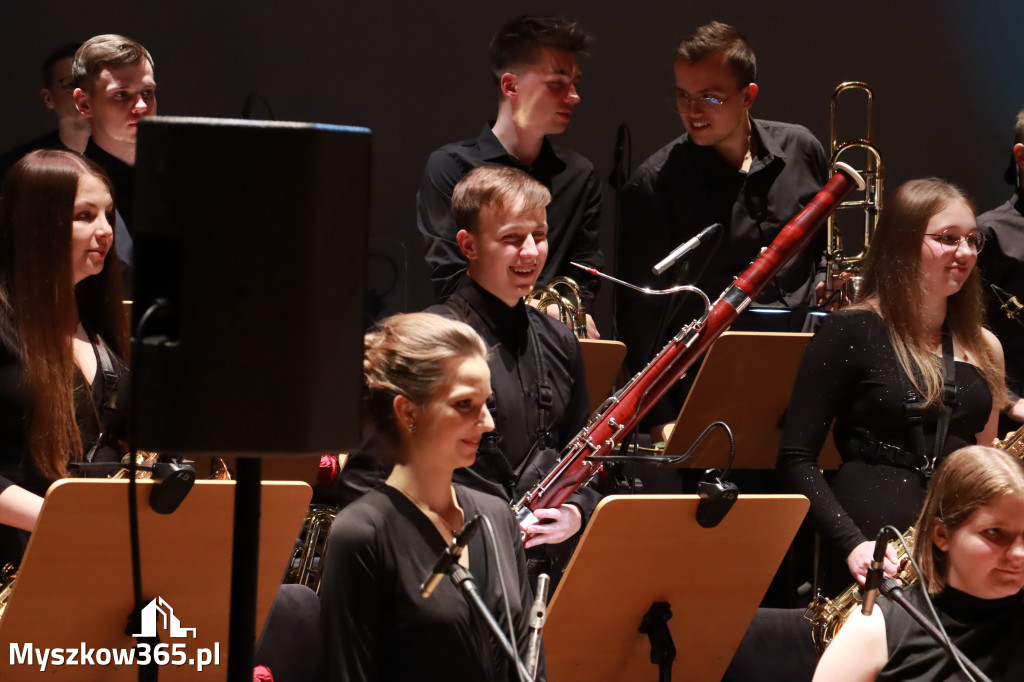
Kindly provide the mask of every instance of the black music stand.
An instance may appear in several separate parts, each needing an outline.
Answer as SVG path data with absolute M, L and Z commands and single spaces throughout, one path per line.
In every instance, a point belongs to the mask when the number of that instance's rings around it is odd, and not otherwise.
M 736 442 L 736 458 L 734 469 L 774 469 L 781 437 L 783 420 L 798 367 L 812 333 L 727 332 L 710 348 L 666 442 L 664 455 L 682 455 L 710 423 L 723 420 L 732 429 Z M 700 469 L 724 465 L 723 452 L 728 452 L 728 442 L 724 433 L 718 429 L 710 434 L 684 466 Z M 825 470 L 838 468 L 840 460 L 830 435 L 824 443 L 818 464 Z M 713 463 L 701 453 L 716 453 Z
M 715 528 L 701 528 L 695 520 L 698 496 L 637 496 L 608 496 L 598 506 L 551 601 L 544 632 L 546 668 L 549 682 L 595 682 L 655 679 L 651 644 L 659 637 L 657 625 L 651 626 L 652 637 L 638 631 L 645 618 L 666 623 L 659 636 L 673 639 L 676 655 L 665 663 L 677 680 L 720 681 L 767 587 L 810 505 L 806 497 L 794 495 L 741 495 L 727 517 Z M 657 605 L 667 604 L 673 615 L 665 622 L 664 608 Z
M 132 649 L 137 641 L 124 632 L 134 606 L 128 526 L 127 481 L 64 479 L 50 486 L 20 568 L 13 592 L 0 623 L 0 646 L 7 653 L 13 644 L 32 644 L 39 648 L 77 648 L 83 641 L 89 648 Z M 225 680 L 227 672 L 234 483 L 229 481 L 198 481 L 175 513 L 164 515 L 151 511 L 148 501 L 153 482 L 137 481 L 144 599 L 163 598 L 183 628 L 195 628 L 194 634 L 175 639 L 168 630 L 157 627 L 161 643 L 184 645 L 185 657 L 196 660 L 198 649 L 218 650 L 220 660 L 197 673 L 195 665 L 165 665 L 158 668 L 161 682 L 202 679 Z M 262 521 L 260 525 L 256 633 L 260 632 L 290 557 L 311 497 L 311 489 L 304 483 L 274 482 L 261 484 Z M 44 674 L 51 680 L 136 680 L 136 666 L 49 665 Z M 5 666 L 5 679 L 31 679 L 40 674 L 39 666 Z

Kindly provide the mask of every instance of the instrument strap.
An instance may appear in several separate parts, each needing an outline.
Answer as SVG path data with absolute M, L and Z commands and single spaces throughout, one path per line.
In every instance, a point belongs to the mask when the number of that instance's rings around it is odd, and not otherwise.
M 538 415 L 537 436 L 527 454 L 514 470 L 514 476 L 517 483 L 528 466 L 533 460 L 539 451 L 554 447 L 554 439 L 549 427 L 553 402 L 553 390 L 549 380 L 547 367 L 541 347 L 539 336 L 527 310 L 528 342 L 531 348 L 535 366 Z
M 92 462 L 106 431 L 105 425 L 117 410 L 117 399 L 119 387 L 119 378 L 114 366 L 113 359 L 105 343 L 100 339 L 92 344 L 102 377 L 103 385 L 103 397 L 102 404 L 96 415 L 99 429 L 99 434 L 96 440 L 88 450 L 84 453 L 83 458 L 86 462 Z
M 926 451 L 923 428 L 923 419 L 926 409 L 924 402 L 901 367 L 900 372 L 906 391 L 904 406 L 911 440 L 915 451 L 924 463 L 917 468 L 926 480 L 930 479 L 943 449 L 947 437 L 953 409 L 957 406 L 957 390 L 955 372 L 955 360 L 952 335 L 944 323 L 942 331 L 943 402 L 939 409 L 934 446 L 932 456 L 928 457 Z

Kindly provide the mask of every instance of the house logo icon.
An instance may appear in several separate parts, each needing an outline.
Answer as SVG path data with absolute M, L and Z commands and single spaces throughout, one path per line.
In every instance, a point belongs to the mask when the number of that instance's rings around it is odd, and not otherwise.
M 192 637 L 196 638 L 196 628 L 182 628 L 179 619 L 174 615 L 172 607 L 160 596 L 150 601 L 142 610 L 141 619 L 142 631 L 131 636 L 136 637 L 156 637 L 157 629 L 158 614 L 163 617 L 163 630 L 167 630 L 171 638 L 187 638 L 190 632 Z

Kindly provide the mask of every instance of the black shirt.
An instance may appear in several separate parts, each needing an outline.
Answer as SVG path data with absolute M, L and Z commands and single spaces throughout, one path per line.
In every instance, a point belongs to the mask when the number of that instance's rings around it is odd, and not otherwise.
M 320 592 L 325 656 L 325 679 L 334 682 L 464 681 L 471 682 L 486 680 L 515 682 L 519 679 L 503 650 L 451 580 L 443 580 L 429 599 L 422 599 L 419 588 L 447 544 L 432 522 L 400 492 L 386 485 L 342 510 L 333 524 Z M 494 527 L 497 544 L 494 548 L 483 528 L 468 543 L 469 567 L 483 600 L 506 633 L 509 628 L 501 592 L 507 594 L 519 654 L 525 654 L 532 598 L 518 526 L 507 505 L 493 497 L 455 485 L 456 497 L 468 521 L 478 514 L 486 516 Z M 499 579 L 498 564 L 505 578 Z
M 425 241 L 425 254 L 438 301 L 443 301 L 455 291 L 466 267 L 466 261 L 454 239 L 458 230 L 451 213 L 451 201 L 454 185 L 472 169 L 485 165 L 504 165 L 522 169 L 551 190 L 552 198 L 547 210 L 549 254 L 538 283 L 543 284 L 560 275 L 575 279 L 591 296 L 597 287 L 596 279 L 569 265 L 572 260 L 600 269 L 604 257 L 599 249 L 600 184 L 594 173 L 593 164 L 583 156 L 553 145 L 545 138 L 540 154 L 531 166 L 526 166 L 506 151 L 489 127 L 485 127 L 477 138 L 447 145 L 433 152 L 428 159 L 420 189 L 417 194 L 417 226 Z
M 987 284 L 995 284 L 1024 302 L 1024 193 L 1019 188 L 1010 199 L 1000 206 L 977 217 L 977 224 L 988 240 L 983 250 L 978 256 L 978 266 Z M 1024 391 L 1024 313 L 1017 320 L 1009 319 L 1004 311 L 1000 310 L 1000 302 L 989 287 L 985 286 L 984 291 L 986 302 L 987 324 L 1002 344 L 1006 365 L 1007 382 L 1009 389 L 1020 397 Z
M 13 148 L 0 155 L 0 183 L 12 166 L 25 155 L 33 151 L 42 149 L 70 151 L 64 144 L 60 138 L 59 130 L 55 130 Z
M 425 311 L 465 321 L 479 333 L 490 350 L 489 364 L 493 394 L 495 432 L 484 436 L 474 464 L 468 468 L 456 470 L 454 480 L 469 487 L 491 493 L 512 501 L 522 496 L 553 467 L 558 453 L 585 425 L 590 413 L 582 353 L 578 341 L 564 324 L 520 301 L 514 308 L 509 306 L 466 276 L 447 304 L 432 306 Z M 551 447 L 540 450 L 524 465 L 537 439 L 539 420 L 537 365 L 528 331 L 532 325 L 541 347 L 553 400 L 550 412 Z M 569 499 L 582 511 L 584 525 L 600 498 L 591 488 L 583 488 Z M 522 472 L 518 479 L 514 474 L 520 467 Z
M 639 167 L 622 192 L 622 225 L 617 252 L 619 277 L 637 285 L 660 289 L 679 284 L 697 285 L 713 300 L 741 273 L 823 186 L 826 179 L 825 154 L 819 142 L 803 126 L 751 119 L 753 161 L 747 173 L 728 164 L 714 148 L 696 145 L 684 134 L 655 153 Z M 691 293 L 649 297 L 618 287 L 617 326 L 619 338 L 627 344 L 627 366 L 632 373 L 641 370 L 676 332 L 703 312 L 699 298 Z M 766 287 L 752 307 L 803 308 L 816 304 L 814 288 L 818 262 L 824 250 L 824 234 L 789 261 Z M 654 276 L 650 268 L 683 242 L 717 221 L 725 227 L 718 236 L 701 246 L 661 276 Z M 685 396 L 672 393 L 652 413 L 653 421 L 674 421 Z
M 1024 593 L 998 599 L 982 599 L 947 586 L 940 594 L 932 598 L 941 621 L 952 642 L 991 680 L 1004 681 L 1024 679 L 1024 648 L 1020 645 L 1024 637 Z M 889 659 L 876 678 L 879 682 L 890 680 L 902 682 L 938 682 L 964 679 L 956 662 L 901 607 L 886 600 L 878 600 L 884 616 Z M 922 612 L 928 613 L 922 595 L 922 587 L 920 581 L 904 592 L 908 600 Z
M 856 545 L 874 537 L 883 525 L 892 524 L 904 531 L 912 525 L 923 505 L 926 483 L 919 471 L 866 460 L 852 437 L 868 433 L 874 441 L 915 452 L 904 407 L 906 385 L 884 321 L 874 311 L 844 310 L 828 315 L 808 346 L 797 373 L 785 419 L 778 460 L 779 469 L 792 490 L 810 498 L 810 517 L 824 541 L 821 582 L 827 595 L 832 596 L 853 581 L 844 560 Z M 975 443 L 975 434 L 983 430 L 992 410 L 991 395 L 979 369 L 970 363 L 955 362 L 957 395 L 942 456 L 960 447 Z M 834 439 L 843 463 L 828 485 L 816 460 L 834 420 Z M 928 458 L 933 455 L 939 410 L 929 407 L 923 416 L 924 447 Z

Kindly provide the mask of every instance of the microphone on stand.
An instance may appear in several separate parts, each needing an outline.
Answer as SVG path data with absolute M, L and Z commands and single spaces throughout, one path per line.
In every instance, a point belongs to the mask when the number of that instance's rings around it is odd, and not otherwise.
M 694 237 L 681 244 L 668 254 L 664 259 L 653 266 L 652 271 L 655 275 L 660 275 L 685 255 L 692 251 L 704 241 L 711 237 L 715 232 L 723 227 L 721 223 L 715 223 L 710 226 L 705 228 Z
M 423 582 L 420 587 L 420 593 L 423 598 L 429 598 L 447 573 L 457 562 L 459 557 L 482 522 L 482 516 L 478 515 L 472 519 L 455 535 L 454 540 L 444 551 L 435 563 L 431 573 Z
M 862 614 L 870 617 L 879 592 L 880 587 L 884 577 L 884 564 L 885 552 L 890 533 L 884 526 L 879 532 L 877 536 L 873 555 L 866 578 L 863 590 L 864 596 L 862 608 Z

